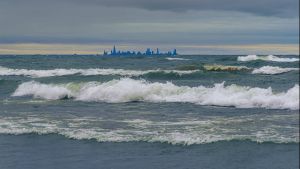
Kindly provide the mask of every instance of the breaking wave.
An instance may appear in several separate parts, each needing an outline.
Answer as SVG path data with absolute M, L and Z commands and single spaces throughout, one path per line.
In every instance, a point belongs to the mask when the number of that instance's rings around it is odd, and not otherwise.
M 45 77 L 60 76 L 72 75 L 79 74 L 84 76 L 99 75 L 112 75 L 127 76 L 132 77 L 136 76 L 140 76 L 153 73 L 175 74 L 179 75 L 190 74 L 191 74 L 196 72 L 200 70 L 159 70 L 161 69 L 153 70 L 136 70 L 114 69 L 63 69 L 41 70 L 16 69 L 13 69 L 0 66 L 0 75 L 5 76 L 15 75 L 16 76 L 27 76 L 35 78 Z
M 299 68 L 283 68 L 275 66 L 276 67 L 270 66 L 263 66 L 263 67 L 255 69 L 252 72 L 252 74 L 272 74 L 270 75 L 276 74 L 280 74 L 292 71 L 299 71 Z
M 263 56 L 251 55 L 247 55 L 249 56 L 240 56 L 236 59 L 239 61 L 246 61 L 261 60 L 267 61 L 282 62 L 294 62 L 299 61 L 299 58 L 286 58 L 278 57 L 273 55 Z
M 273 92 L 271 87 L 267 88 L 249 87 L 234 85 L 225 86 L 224 82 L 220 84 L 215 84 L 214 87 L 208 87 L 200 86 L 196 87 L 182 86 L 177 86 L 170 82 L 164 83 L 151 83 L 144 80 L 135 80 L 128 78 L 123 78 L 119 80 L 114 80 L 103 83 L 96 82 L 80 83 L 56 84 L 43 84 L 34 81 L 26 82 L 20 85 L 12 95 L 13 96 L 32 96 L 35 98 L 39 98 L 53 100 L 68 98 L 72 98 L 76 100 L 85 101 L 90 101 L 114 103 L 131 102 L 135 101 L 148 102 L 181 102 L 192 103 L 202 105 L 229 106 L 233 106 L 239 108 L 256 108 L 279 109 L 286 109 L 299 110 L 299 85 L 297 85 L 285 92 L 277 93 Z

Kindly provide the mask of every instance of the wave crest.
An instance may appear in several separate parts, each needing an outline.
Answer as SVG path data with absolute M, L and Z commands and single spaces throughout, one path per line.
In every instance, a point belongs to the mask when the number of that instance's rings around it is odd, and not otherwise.
M 248 56 L 240 56 L 236 59 L 239 61 L 247 61 L 262 60 L 267 61 L 282 62 L 294 62 L 299 61 L 299 58 L 283 58 L 272 55 L 264 56 L 250 55 L 246 55 Z
M 158 69 L 154 70 L 136 70 L 114 69 L 102 69 L 98 68 L 92 69 L 60 69 L 42 70 L 38 70 L 18 69 L 14 69 L 3 67 L 0 66 L 0 75 L 5 76 L 15 75 L 16 76 L 27 76 L 35 78 L 45 77 L 60 76 L 72 75 L 79 74 L 84 76 L 99 75 L 115 75 L 124 76 L 135 77 L 153 73 L 175 74 L 180 75 L 180 76 L 186 74 L 190 74 L 200 71 L 198 70 L 162 70 Z
M 263 67 L 255 69 L 252 72 L 252 74 L 269 74 L 273 75 L 276 74 L 280 74 L 292 71 L 299 70 L 299 68 L 283 68 L 275 66 L 276 67 L 270 66 L 263 66 Z
M 233 71 L 246 70 L 251 69 L 245 66 L 231 66 L 219 65 L 215 64 L 213 65 L 204 65 L 203 68 L 208 71 Z
M 19 86 L 13 94 L 12 96 L 22 96 L 31 95 L 35 97 L 36 98 L 41 98 L 49 100 L 56 100 L 64 98 L 71 98 L 73 94 L 70 87 L 69 88 L 67 87 L 72 85 L 59 85 L 47 84 L 43 84 L 33 81 L 29 81 L 31 82 L 26 82 L 20 85 Z
M 103 83 L 94 82 L 74 84 L 76 83 L 62 84 L 42 84 L 34 81 L 22 83 L 11 96 L 24 96 L 29 95 L 34 97 L 53 100 L 65 98 L 74 98 L 75 100 L 86 101 L 93 101 L 115 103 L 139 101 L 146 102 L 184 102 L 202 105 L 229 106 L 233 106 L 239 108 L 257 108 L 280 109 L 299 109 L 299 85 L 297 85 L 285 92 L 279 93 L 274 93 L 271 87 L 266 89 L 257 87 L 253 88 L 249 87 L 234 85 L 225 86 L 224 83 L 214 85 L 214 87 L 208 87 L 200 86 L 196 87 L 182 86 L 177 86 L 170 82 L 164 83 L 151 83 L 144 80 L 135 80 L 128 78 L 123 78 L 119 80 L 114 80 Z
M 166 59 L 171 61 L 175 60 L 176 61 L 187 61 L 191 59 L 181 58 L 171 57 L 167 57 Z

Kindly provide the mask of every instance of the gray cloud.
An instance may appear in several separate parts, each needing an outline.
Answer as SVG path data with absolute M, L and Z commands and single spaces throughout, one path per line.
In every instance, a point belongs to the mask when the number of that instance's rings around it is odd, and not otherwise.
M 258 15 L 268 16 L 289 17 L 294 17 L 298 16 L 299 6 L 299 0 L 75 0 L 75 2 L 80 3 L 96 5 L 116 7 L 131 7 L 144 9 L 149 10 L 164 10 L 178 12 L 182 12 L 190 10 L 215 10 L 234 11 L 250 13 Z
M 28 43 L 32 42 L 41 43 L 107 43 L 111 44 L 116 43 L 163 43 L 167 44 L 174 43 L 197 44 L 240 44 L 275 43 L 299 43 L 299 32 L 298 9 L 297 0 L 255 0 L 251 1 L 235 0 L 183 0 L 179 1 L 171 0 L 89 0 L 0 0 L 0 43 Z
M 163 11 L 183 12 L 191 10 L 201 11 L 205 10 L 222 11 L 233 11 L 249 13 L 257 15 L 266 16 L 289 17 L 297 17 L 299 14 L 299 0 L 25 0 L 0 0 L 4 3 L 14 3 L 17 5 L 23 5 L 42 6 L 46 9 L 48 4 L 51 6 L 51 4 L 68 4 L 71 6 L 75 4 L 86 6 L 100 6 L 128 8 L 136 8 L 148 10 Z

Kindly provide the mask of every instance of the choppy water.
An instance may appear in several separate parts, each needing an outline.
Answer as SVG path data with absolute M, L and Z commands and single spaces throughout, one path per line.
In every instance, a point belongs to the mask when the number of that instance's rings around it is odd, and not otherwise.
M 69 142 L 72 146 L 67 151 L 76 159 L 80 161 L 87 157 L 78 156 L 73 148 L 77 147 L 81 148 L 85 155 L 94 155 L 100 152 L 86 149 L 86 143 L 91 147 L 103 149 L 109 154 L 106 158 L 113 160 L 117 153 L 123 153 L 133 158 L 132 164 L 122 155 L 120 165 L 106 164 L 102 168 L 140 168 L 141 164 L 137 160 L 134 153 L 140 154 L 149 149 L 149 153 L 155 153 L 154 157 L 161 155 L 162 159 L 169 159 L 167 164 L 163 165 L 164 161 L 157 158 L 150 159 L 145 156 L 145 162 L 151 168 L 208 168 L 209 161 L 220 160 L 231 153 L 236 162 L 223 162 L 230 168 L 241 168 L 239 160 L 245 162 L 244 168 L 283 168 L 281 167 L 294 168 L 298 165 L 299 141 L 299 56 L 179 56 L 175 58 L 157 57 L 129 57 L 73 56 L 65 56 L 27 55 L 25 56 L 0 56 L 0 157 L 7 160 L 0 161 L 0 165 L 14 168 L 13 162 L 15 157 L 15 151 L 25 153 L 35 146 L 39 147 L 52 140 L 56 147 L 63 147 Z M 187 155 L 192 156 L 188 166 L 177 165 L 180 158 L 184 159 Z M 273 153 L 265 162 L 257 160 L 253 163 L 250 159 L 256 159 L 259 155 Z M 28 143 L 28 149 L 21 145 L 22 141 L 27 142 L 37 142 L 37 145 Z M 247 154 L 241 155 L 240 151 L 249 151 L 249 149 L 261 149 Z M 150 166 L 151 162 L 163 163 L 160 167 Z M 66 166 L 74 168 L 79 165 L 63 164 L 62 161 L 60 167 Z M 289 159 L 282 163 L 273 163 L 278 159 Z M 38 156 L 33 155 L 24 160 L 35 160 Z M 56 153 L 51 146 L 44 151 Z M 104 160 L 105 154 L 100 154 L 98 161 Z M 210 168 L 220 168 L 218 164 L 211 164 Z M 25 163 L 29 169 L 35 165 Z M 113 148 L 118 145 L 119 149 Z

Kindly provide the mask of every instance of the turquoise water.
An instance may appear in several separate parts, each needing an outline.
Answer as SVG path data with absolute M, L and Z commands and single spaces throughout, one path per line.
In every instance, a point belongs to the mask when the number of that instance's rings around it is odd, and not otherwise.
M 1 55 L 0 63 L 0 168 L 195 168 L 299 168 L 299 56 L 203 56 L 149 57 L 110 57 L 73 55 L 68 56 L 28 55 L 9 56 Z

